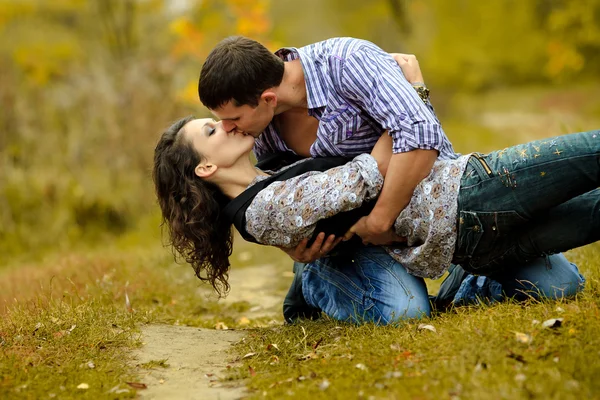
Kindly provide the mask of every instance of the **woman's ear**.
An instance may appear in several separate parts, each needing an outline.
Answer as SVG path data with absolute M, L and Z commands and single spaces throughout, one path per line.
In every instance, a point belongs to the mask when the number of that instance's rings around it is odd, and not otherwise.
M 205 163 L 207 164 L 198 164 L 196 168 L 195 169 L 195 173 L 198 177 L 203 178 L 207 178 L 214 174 L 217 170 L 217 166 L 213 164 Z

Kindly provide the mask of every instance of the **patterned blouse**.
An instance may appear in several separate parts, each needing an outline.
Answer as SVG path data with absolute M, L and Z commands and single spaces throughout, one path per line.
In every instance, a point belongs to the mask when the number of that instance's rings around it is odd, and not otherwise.
M 312 235 L 318 220 L 359 207 L 365 202 L 377 197 L 383 186 L 383 180 L 374 158 L 368 154 L 361 154 L 346 164 L 323 172 L 309 172 L 284 181 L 274 182 L 258 193 L 246 211 L 247 232 L 254 236 L 259 243 L 277 246 L 294 247 L 303 239 Z M 393 227 L 399 235 L 407 238 L 406 245 L 385 248 L 389 254 L 403 265 L 413 275 L 435 279 L 441 276 L 451 264 L 457 235 L 457 201 L 461 178 L 470 156 L 462 156 L 456 159 L 436 161 L 430 174 L 417 185 L 410 203 L 399 215 Z M 249 186 L 266 178 L 260 175 Z

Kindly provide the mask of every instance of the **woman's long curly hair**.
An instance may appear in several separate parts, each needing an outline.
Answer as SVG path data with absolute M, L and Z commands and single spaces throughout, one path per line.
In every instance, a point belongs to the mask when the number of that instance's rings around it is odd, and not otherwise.
M 203 281 L 209 281 L 220 297 L 229 291 L 228 272 L 230 264 L 228 259 L 231 254 L 233 238 L 231 224 L 223 220 L 222 208 L 230 201 L 217 186 L 196 176 L 195 169 L 203 158 L 194 148 L 191 142 L 183 137 L 184 126 L 195 118 L 191 116 L 177 121 L 163 133 L 155 149 L 153 175 L 156 193 L 162 213 L 162 227 L 167 229 L 169 236 L 169 243 L 172 247 L 175 258 L 179 255 L 192 265 L 197 277 Z

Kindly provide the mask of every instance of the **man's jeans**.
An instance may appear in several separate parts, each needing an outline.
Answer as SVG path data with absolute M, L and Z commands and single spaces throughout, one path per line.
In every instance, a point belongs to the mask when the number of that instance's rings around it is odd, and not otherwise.
M 319 309 L 333 319 L 360 323 L 372 322 L 384 325 L 406 319 L 430 316 L 431 310 L 426 287 L 423 279 L 411 275 L 380 247 L 364 247 L 357 250 L 354 257 L 335 256 L 322 258 L 313 263 L 304 265 L 301 278 L 302 306 L 296 306 L 296 312 L 288 311 L 288 315 L 293 315 L 290 321 L 299 316 L 314 318 Z M 561 253 L 534 260 L 526 265 L 514 266 L 498 277 L 498 282 L 484 277 L 478 277 L 465 273 L 459 265 L 452 268 L 450 274 L 442 284 L 438 295 L 435 304 L 470 304 L 480 301 L 492 302 L 507 298 L 523 299 L 528 298 L 543 298 L 556 299 L 572 296 L 583 289 L 584 281 L 576 266 L 568 261 Z M 299 293 L 292 293 L 293 298 Z
M 535 259 L 526 265 L 514 266 L 496 275 L 494 279 L 484 276 L 477 276 L 469 274 L 459 265 L 452 265 L 449 270 L 449 274 L 443 281 L 437 294 L 432 300 L 437 309 L 443 309 L 451 305 L 465 305 L 481 303 L 491 303 L 509 298 L 519 300 L 548 298 L 552 299 L 569 298 L 584 289 L 585 279 L 580 273 L 576 265 L 568 261 L 562 253 Z
M 468 272 L 493 277 L 514 265 L 524 264 L 537 257 L 567 250 L 600 240 L 600 174 L 600 131 L 591 131 L 542 140 L 471 158 L 462 179 L 459 197 L 459 221 L 457 247 L 454 260 L 463 266 Z
M 400 320 L 430 315 L 431 310 L 425 283 L 423 279 L 411 275 L 381 247 L 361 247 L 351 256 L 340 255 L 322 258 L 305 266 L 302 277 L 302 290 L 304 298 L 309 305 L 322 311 L 334 319 L 356 322 L 371 322 L 386 324 Z

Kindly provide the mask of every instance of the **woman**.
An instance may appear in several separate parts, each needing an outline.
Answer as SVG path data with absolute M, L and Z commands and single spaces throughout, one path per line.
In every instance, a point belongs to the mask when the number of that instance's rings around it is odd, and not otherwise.
M 410 204 L 396 220 L 395 231 L 408 242 L 387 250 L 414 275 L 435 278 L 443 274 L 452 261 L 461 263 L 468 272 L 492 275 L 508 263 L 523 262 L 541 255 L 563 251 L 599 240 L 600 233 L 600 167 L 599 163 L 600 133 L 595 131 L 563 136 L 512 147 L 483 156 L 477 154 L 462 156 L 455 160 L 437 161 L 430 175 L 417 188 Z M 248 187 L 268 178 L 268 174 L 255 168 L 248 157 L 255 139 L 239 133 L 223 131 L 221 124 L 208 119 L 187 118 L 176 123 L 164 133 L 155 151 L 154 177 L 159 203 L 175 249 L 193 266 L 198 276 L 209 281 L 218 292 L 221 286 L 227 287 L 228 257 L 231 253 L 232 238 L 231 227 L 222 210 L 231 200 L 243 194 Z M 246 231 L 262 244 L 291 247 L 312 234 L 318 221 L 348 210 L 356 209 L 378 195 L 391 152 L 390 137 L 384 134 L 370 156 L 362 154 L 347 164 L 322 172 L 309 172 L 284 181 L 273 182 L 253 198 L 246 211 Z

